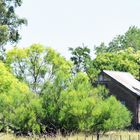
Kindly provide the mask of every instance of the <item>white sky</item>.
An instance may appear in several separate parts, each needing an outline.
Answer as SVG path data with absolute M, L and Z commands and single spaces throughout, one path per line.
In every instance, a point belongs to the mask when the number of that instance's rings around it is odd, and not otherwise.
M 22 16 L 27 18 L 28 22 L 28 26 L 23 28 L 21 32 L 22 39 L 18 45 L 22 47 L 26 47 L 34 43 L 40 43 L 46 46 L 50 46 L 59 51 L 63 55 L 67 57 L 69 56 L 68 47 L 75 47 L 79 46 L 83 43 L 92 49 L 96 45 L 100 44 L 102 42 L 106 43 L 110 41 L 117 35 L 126 32 L 129 27 L 133 25 L 140 27 L 140 0 L 23 0 L 23 5 L 17 11 L 18 15 Z

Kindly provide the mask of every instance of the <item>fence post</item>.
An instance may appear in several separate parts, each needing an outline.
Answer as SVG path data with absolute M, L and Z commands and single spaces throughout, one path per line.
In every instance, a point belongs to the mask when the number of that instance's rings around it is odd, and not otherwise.
M 78 134 L 77 136 L 77 140 L 78 140 Z
M 112 135 L 110 133 L 110 140 L 112 140 Z
M 93 134 L 92 136 L 92 140 L 93 140 Z
M 131 140 L 131 135 L 129 135 L 129 140 Z
M 120 134 L 120 140 L 122 140 L 122 136 Z
M 86 134 L 85 136 L 85 140 L 86 140 Z

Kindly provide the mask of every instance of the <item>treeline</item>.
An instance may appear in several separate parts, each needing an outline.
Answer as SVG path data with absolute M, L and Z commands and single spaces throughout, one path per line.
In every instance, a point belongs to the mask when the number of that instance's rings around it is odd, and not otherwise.
M 11 50 L 6 52 L 6 45 L 9 43 L 17 43 L 20 38 L 19 31 L 20 26 L 27 23 L 25 19 L 17 17 L 14 9 L 22 5 L 22 0 L 0 0 L 0 76 L 0 132 L 13 132 L 19 134 L 26 134 L 30 133 L 35 134 L 55 134 L 58 132 L 65 134 L 80 132 L 96 133 L 98 138 L 100 133 L 104 133 L 110 130 L 116 130 L 125 128 L 131 124 L 131 113 L 118 101 L 113 96 L 109 96 L 107 89 L 100 85 L 96 84 L 98 74 L 104 69 L 112 70 L 127 71 L 133 74 L 137 78 L 139 78 L 139 67 L 140 61 L 139 57 L 140 51 L 139 52 L 140 44 L 140 29 L 136 27 L 130 27 L 124 35 L 120 35 L 116 37 L 107 45 L 102 43 L 91 50 L 85 46 L 74 48 L 76 49 L 70 48 L 71 56 L 71 60 L 67 60 L 57 52 L 51 48 L 47 48 L 40 44 L 34 44 L 26 48 L 21 48 L 15 47 Z M 94 55 L 96 54 L 96 57 L 90 57 Z
M 71 61 L 68 61 L 58 53 L 51 48 L 46 48 L 39 44 L 34 44 L 27 48 L 15 48 L 7 52 L 5 63 L 0 62 L 0 113 L 0 131 L 13 131 L 14 133 L 29 134 L 27 133 L 38 134 L 55 134 L 58 132 L 65 134 L 80 132 L 86 132 L 91 133 L 96 132 L 97 134 L 111 130 L 121 129 L 130 125 L 131 121 L 131 113 L 118 101 L 112 96 L 108 96 L 108 91 L 104 87 L 99 85 L 95 86 L 92 85 L 87 74 L 81 71 L 76 72 L 75 67 Z

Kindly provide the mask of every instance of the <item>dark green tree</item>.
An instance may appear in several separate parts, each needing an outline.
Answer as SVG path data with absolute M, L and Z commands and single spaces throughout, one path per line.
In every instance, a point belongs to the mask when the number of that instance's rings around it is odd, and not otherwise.
M 93 66 L 92 62 L 93 64 L 91 56 L 91 50 L 86 46 L 84 46 L 84 43 L 82 47 L 80 47 L 80 46 L 76 48 L 69 48 L 69 49 L 71 53 L 71 58 L 70 58 L 74 64 L 74 66 L 73 70 L 74 74 L 78 73 L 79 72 L 85 72 L 87 74 L 92 85 L 94 85 L 93 72 L 95 72 L 93 67 L 91 66 Z
M 95 47 L 96 54 L 106 52 L 116 52 L 122 50 L 128 49 L 130 47 L 134 49 L 135 51 L 140 50 L 140 30 L 139 28 L 135 26 L 131 26 L 123 35 L 118 35 L 114 38 L 113 39 L 108 45 L 106 45 L 103 43 L 102 42 L 99 46 Z
M 22 25 L 27 23 L 27 20 L 23 18 L 20 18 L 15 12 L 15 10 L 16 8 L 21 6 L 22 2 L 22 0 L 0 0 L 0 59 L 3 60 L 5 56 L 5 50 L 4 46 L 8 43 L 17 43 L 21 37 L 20 38 L 19 30 Z

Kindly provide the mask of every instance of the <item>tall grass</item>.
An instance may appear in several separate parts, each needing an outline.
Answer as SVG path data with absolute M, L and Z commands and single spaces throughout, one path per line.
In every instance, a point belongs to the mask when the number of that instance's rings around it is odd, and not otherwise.
M 57 135 L 56 137 L 38 136 L 29 136 L 31 137 L 26 136 L 22 137 L 24 136 L 16 136 L 12 134 L 10 134 L 0 133 L 0 140 L 96 140 L 96 136 L 94 135 L 90 135 L 78 134 L 64 137 L 60 135 Z M 135 131 L 131 132 L 121 131 L 119 132 L 110 132 L 106 134 L 105 135 L 100 137 L 100 140 L 140 140 L 140 132 L 133 132 Z

